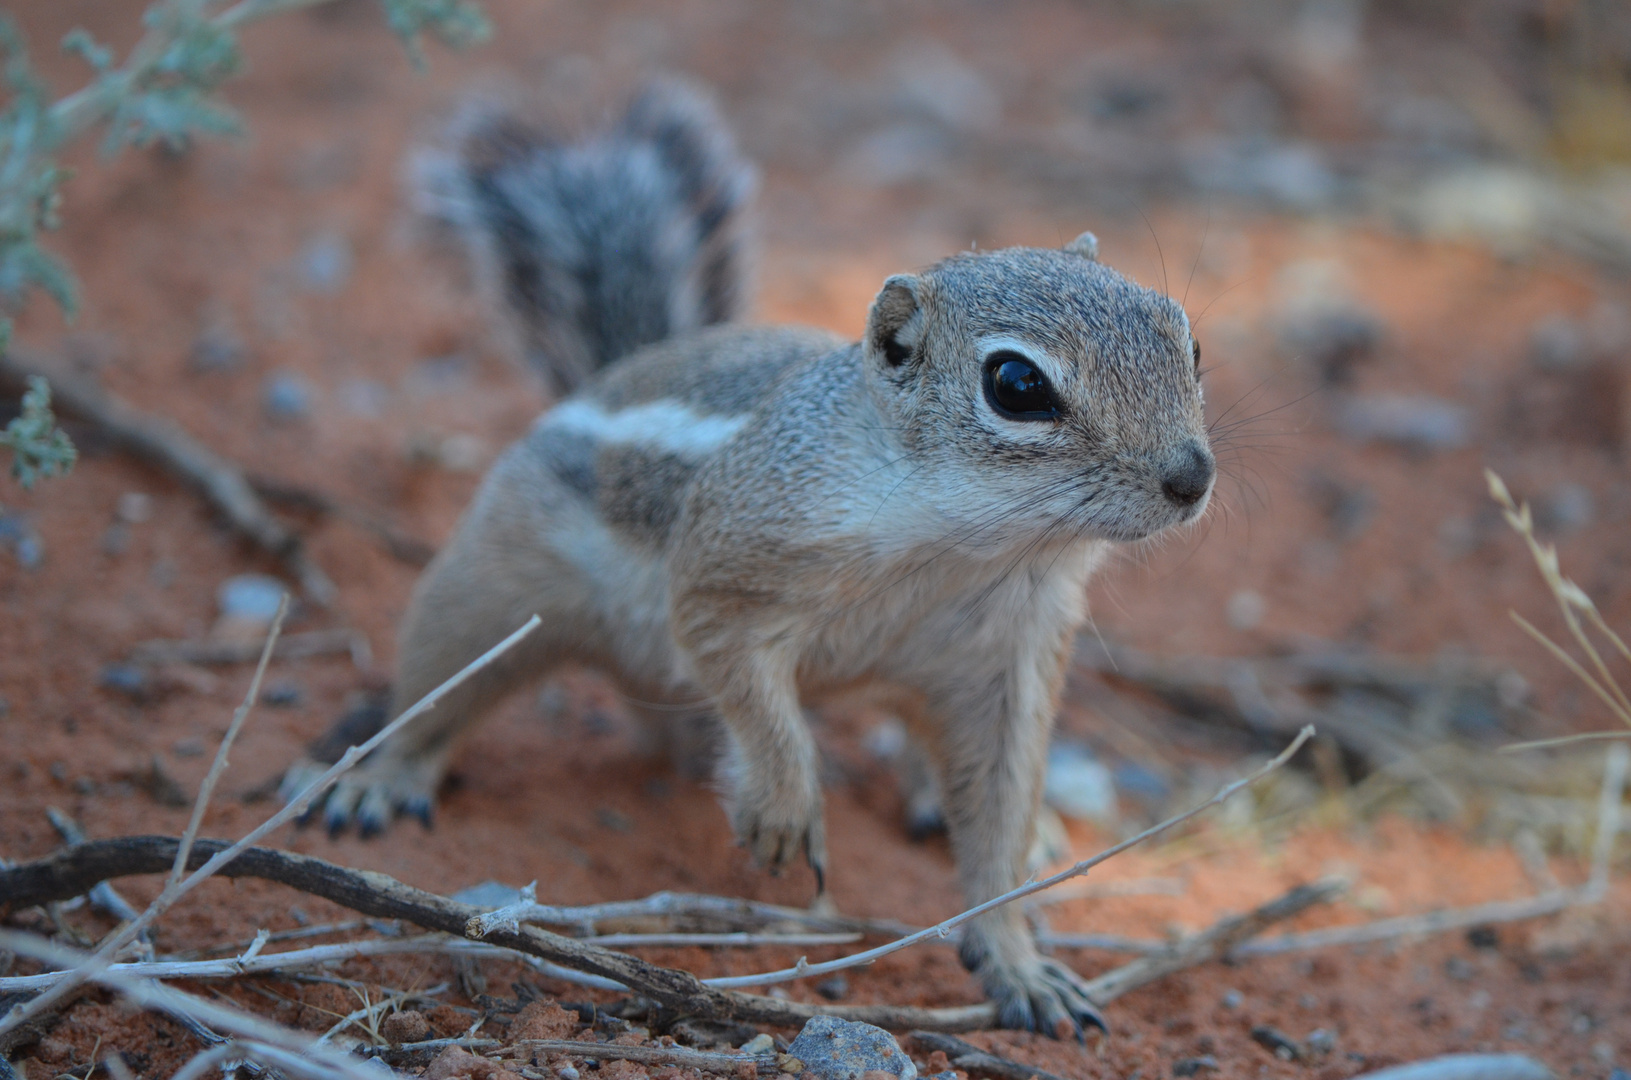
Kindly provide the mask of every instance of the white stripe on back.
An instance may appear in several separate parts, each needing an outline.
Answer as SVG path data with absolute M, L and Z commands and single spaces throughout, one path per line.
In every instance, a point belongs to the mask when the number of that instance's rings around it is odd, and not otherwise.
M 537 426 L 589 437 L 598 442 L 652 447 L 680 456 L 705 455 L 733 437 L 748 419 L 745 415 L 700 414 L 683 403 L 670 399 L 660 399 L 609 413 L 594 401 L 575 399 L 563 403 L 541 417 Z

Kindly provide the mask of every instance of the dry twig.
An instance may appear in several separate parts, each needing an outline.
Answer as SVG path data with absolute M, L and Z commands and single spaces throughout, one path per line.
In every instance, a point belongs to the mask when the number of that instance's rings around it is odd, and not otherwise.
M 1226 786 L 1211 798 L 1198 805 L 1044 879 L 1032 881 L 931 927 L 879 947 L 836 960 L 811 965 L 802 958 L 794 967 L 766 973 L 709 980 L 710 985 L 724 987 L 755 986 L 825 975 L 852 967 L 866 965 L 882 957 L 932 938 L 946 939 L 953 929 L 985 913 L 1077 877 L 1128 849 L 1164 833 L 1222 802 L 1285 764 L 1315 732 L 1308 726 L 1277 756 L 1255 772 Z
M 140 643 L 131 651 L 130 662 L 137 665 L 154 666 L 175 663 L 218 665 L 245 663 L 257 660 L 261 646 L 253 641 L 205 641 L 160 639 Z M 354 629 L 327 629 L 285 635 L 280 638 L 273 653 L 273 660 L 291 660 L 343 653 L 349 654 L 355 666 L 363 670 L 372 665 L 372 654 L 366 636 Z
M 515 1045 L 538 1055 L 598 1060 L 627 1060 L 651 1066 L 675 1066 L 736 1077 L 744 1066 L 754 1066 L 761 1075 L 774 1075 L 778 1069 L 781 1056 L 775 1053 L 755 1054 L 704 1051 L 685 1047 L 630 1045 L 568 1040 L 520 1040 Z
M 909 1034 L 913 1041 L 928 1051 L 939 1051 L 945 1054 L 953 1068 L 967 1072 L 972 1076 L 983 1076 L 1003 1080 L 1030 1080 L 1033 1076 L 1041 1080 L 1065 1080 L 1051 1072 L 998 1056 L 952 1036 L 937 1032 L 915 1031 Z
M 285 591 L 281 597 L 244 700 L 235 711 L 213 761 L 201 785 L 193 810 L 177 851 L 176 861 L 166 883 L 166 888 L 173 888 L 181 879 L 188 857 L 217 782 L 228 766 L 230 750 L 259 697 L 260 688 L 288 611 L 290 598 Z

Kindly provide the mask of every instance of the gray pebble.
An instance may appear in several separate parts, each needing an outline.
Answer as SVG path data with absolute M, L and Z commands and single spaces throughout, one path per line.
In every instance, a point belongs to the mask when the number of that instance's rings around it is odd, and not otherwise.
M 815 987 L 818 994 L 830 1001 L 842 1000 L 849 993 L 849 984 L 846 977 L 841 974 L 836 974 L 817 983 Z
M 19 564 L 26 570 L 32 571 L 38 567 L 43 560 L 43 543 L 27 516 L 19 513 L 0 513 L 0 547 L 9 548 Z
M 788 1053 L 799 1060 L 821 1080 L 859 1080 L 865 1072 L 880 1071 L 894 1075 L 904 1080 L 916 1080 L 917 1068 L 888 1031 L 872 1025 L 819 1015 L 809 1020 L 789 1047 Z
M 1564 483 L 1545 493 L 1535 501 L 1535 522 L 1538 528 L 1550 533 L 1565 535 L 1590 526 L 1596 519 L 1596 504 L 1592 492 L 1582 484 Z
M 316 235 L 304 245 L 297 259 L 298 274 L 303 285 L 313 292 L 331 294 L 339 292 L 346 286 L 352 273 L 354 260 L 351 244 L 344 235 L 334 232 L 327 232 Z
M 269 624 L 276 615 L 280 603 L 287 590 L 282 581 L 265 575 L 246 574 L 233 577 L 222 583 L 217 592 L 217 603 L 222 617 Z
M 1383 442 L 1421 450 L 1452 450 L 1463 446 L 1470 440 L 1470 420 L 1467 409 L 1448 401 L 1425 395 L 1356 395 L 1346 399 L 1337 411 L 1337 427 L 1350 438 L 1360 442 Z
M 262 387 L 262 408 L 268 418 L 278 422 L 291 422 L 305 419 L 310 415 L 315 395 L 312 386 L 300 376 L 289 372 L 277 372 L 269 376 Z

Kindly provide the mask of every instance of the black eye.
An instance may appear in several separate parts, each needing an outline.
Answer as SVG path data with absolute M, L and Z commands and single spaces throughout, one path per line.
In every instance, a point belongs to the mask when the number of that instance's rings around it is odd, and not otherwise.
M 1201 347 L 1198 340 L 1192 338 L 1192 351 L 1194 368 L 1196 377 L 1199 378 L 1201 371 Z
M 988 400 L 998 413 L 1012 419 L 1028 421 L 1055 420 L 1063 411 L 1045 377 L 1035 364 L 1016 352 L 1000 350 L 987 358 L 985 369 L 985 387 Z

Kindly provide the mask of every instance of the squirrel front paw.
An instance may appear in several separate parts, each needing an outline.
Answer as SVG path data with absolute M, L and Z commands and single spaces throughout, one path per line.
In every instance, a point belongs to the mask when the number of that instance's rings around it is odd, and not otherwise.
M 1109 1027 L 1090 996 L 1083 980 L 1061 962 L 1039 955 L 1028 941 L 1023 956 L 1008 958 L 986 948 L 977 933 L 966 938 L 960 951 L 964 965 L 980 979 L 987 995 L 996 1007 L 998 1022 L 1004 1028 L 1034 1031 L 1055 1038 L 1073 1037 L 1083 1041 L 1088 1025 L 1108 1033 Z
M 754 784 L 750 778 L 739 777 L 730 801 L 730 818 L 739 843 L 748 849 L 756 863 L 777 874 L 802 853 L 817 876 L 818 891 L 824 891 L 826 858 L 821 796 L 813 777 L 805 784 Z

